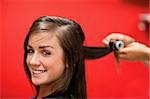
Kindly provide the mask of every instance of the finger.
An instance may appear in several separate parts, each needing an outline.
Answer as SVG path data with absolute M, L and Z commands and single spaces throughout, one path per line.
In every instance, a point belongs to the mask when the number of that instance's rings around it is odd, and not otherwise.
M 126 48 L 130 48 L 136 46 L 140 46 L 138 44 L 140 43 L 136 42 L 131 42 L 133 43 L 128 43 L 130 44 L 126 45 Z
M 121 59 L 130 60 L 130 58 L 128 58 L 127 54 L 118 54 L 118 58 Z
M 117 33 L 113 33 L 109 35 L 105 38 L 110 41 L 111 40 L 123 40 L 123 38 L 122 34 Z
M 107 39 L 103 39 L 102 42 L 106 45 L 108 46 L 109 45 L 109 41 Z
M 132 37 L 129 36 L 124 34 L 114 33 L 109 35 L 104 39 L 111 41 L 109 40 L 119 40 L 123 41 L 126 45 L 135 41 Z
M 130 57 L 126 54 L 121 54 L 117 56 L 119 57 L 117 58 L 124 60 L 132 61 L 136 61 L 134 58 Z
M 118 51 L 118 54 L 126 54 L 126 52 L 124 51 L 120 51 L 121 49 Z
M 118 54 L 118 58 L 123 59 L 125 56 L 125 54 Z
M 118 52 L 118 54 L 127 54 L 130 49 L 131 48 L 126 47 L 125 48 L 121 48 Z

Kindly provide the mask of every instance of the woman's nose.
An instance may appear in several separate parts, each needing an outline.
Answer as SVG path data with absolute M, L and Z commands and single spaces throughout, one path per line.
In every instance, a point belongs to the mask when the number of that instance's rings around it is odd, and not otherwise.
M 40 58 L 37 56 L 39 55 L 33 54 L 32 58 L 31 56 L 30 64 L 33 66 L 39 66 L 40 64 Z

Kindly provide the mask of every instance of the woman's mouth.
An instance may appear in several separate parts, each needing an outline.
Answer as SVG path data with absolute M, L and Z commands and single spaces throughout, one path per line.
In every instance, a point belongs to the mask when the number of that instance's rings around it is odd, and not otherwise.
M 35 75 L 37 75 L 42 74 L 46 72 L 47 72 L 47 70 L 39 69 L 33 69 L 32 67 L 31 72 Z

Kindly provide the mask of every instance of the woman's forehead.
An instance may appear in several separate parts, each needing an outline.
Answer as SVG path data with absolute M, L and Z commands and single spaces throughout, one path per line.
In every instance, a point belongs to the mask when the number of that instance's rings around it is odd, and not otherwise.
M 43 43 L 49 43 L 53 41 L 54 40 L 56 41 L 54 42 L 58 42 L 55 40 L 57 39 L 55 35 L 52 34 L 54 33 L 45 32 L 41 32 L 39 33 L 34 33 L 30 35 L 29 41 L 29 45 L 37 44 L 40 43 L 38 44 Z M 55 38 L 56 39 L 54 39 L 54 38 Z

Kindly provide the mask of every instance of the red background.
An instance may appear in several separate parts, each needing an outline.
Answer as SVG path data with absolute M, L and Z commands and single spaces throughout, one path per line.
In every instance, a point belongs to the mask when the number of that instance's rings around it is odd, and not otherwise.
M 26 98 L 31 98 L 31 96 L 34 96 L 34 92 L 29 83 L 25 75 L 23 68 L 23 45 L 24 39 L 27 33 L 29 28 L 34 20 L 40 16 L 47 15 L 57 15 L 62 16 L 73 19 L 81 25 L 84 31 L 86 38 L 85 45 L 92 46 L 102 46 L 102 39 L 111 32 L 122 32 L 132 36 L 138 41 L 148 45 L 148 33 L 139 31 L 138 27 L 139 21 L 138 15 L 141 13 L 148 13 L 148 0 L 1 0 L 0 11 L 0 29 L 1 30 L 0 37 L 0 46 L 1 78 L 1 85 L 0 89 L 1 93 L 1 98 L 19 98 L 17 99 Z M 136 62 L 121 61 L 119 69 L 117 73 L 116 67 L 116 63 L 112 53 L 100 59 L 94 60 L 87 60 L 86 64 L 87 91 L 89 99 L 148 99 L 149 75 L 148 70 L 144 64 Z

